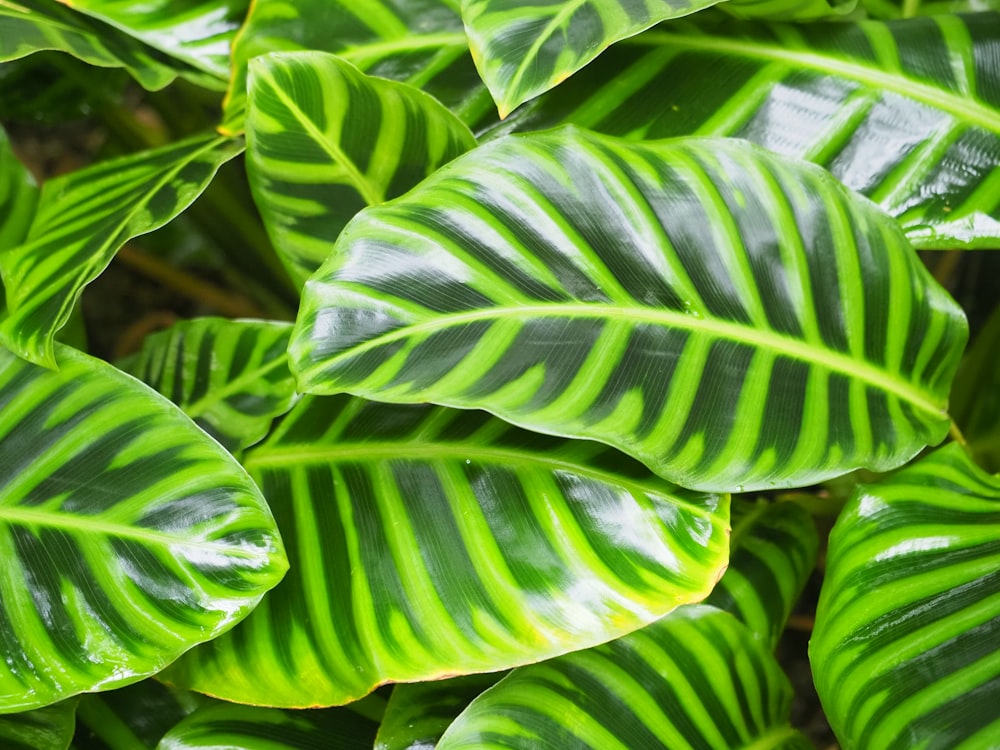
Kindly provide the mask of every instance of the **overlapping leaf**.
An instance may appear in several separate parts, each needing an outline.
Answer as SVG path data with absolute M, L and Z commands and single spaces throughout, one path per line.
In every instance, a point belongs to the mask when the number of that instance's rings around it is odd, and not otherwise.
M 735 17 L 749 19 L 762 19 L 778 21 L 811 21 L 833 16 L 847 15 L 854 11 L 858 4 L 857 0 L 729 0 L 718 5 L 720 9 Z
M 810 653 L 817 689 L 831 725 L 844 746 L 870 749 L 914 747 L 937 749 L 993 747 L 1000 732 L 1000 721 L 996 709 L 1000 696 L 1000 505 L 1000 479 L 980 471 L 957 444 L 951 444 L 880 483 L 860 487 L 839 518 L 830 539 L 828 563 Z
M 63 347 L 59 372 L 48 371 L 0 349 L 0 558 L 5 575 L 0 580 L 0 629 L 6 657 L 0 665 L 0 714 L 39 707 L 80 692 L 116 687 L 158 671 L 192 645 L 216 636 L 244 616 L 283 575 L 286 563 L 274 522 L 257 488 L 237 463 L 165 399 L 110 366 Z
M 903 224 L 911 241 L 924 248 L 1000 247 L 1000 67 L 993 51 L 1000 42 L 1000 14 L 983 14 L 913 19 L 889 23 L 769 25 L 707 20 L 677 21 L 614 46 L 591 65 L 547 95 L 515 112 L 494 134 L 547 128 L 566 121 L 613 135 L 650 139 L 692 135 L 719 135 L 746 138 L 775 152 L 816 162 L 850 187 L 868 196 Z
M 981 466 L 992 472 L 1000 472 L 1000 355 L 1000 308 L 996 309 L 985 326 L 977 336 L 961 365 L 955 379 L 951 401 L 951 412 L 956 422 L 961 428 L 972 452 Z
M 489 95 L 479 78 L 470 55 L 456 0 L 371 0 L 361 3 L 344 0 L 256 0 L 236 41 L 233 53 L 234 69 L 226 102 L 223 131 L 236 132 L 242 129 L 246 97 L 246 64 L 256 56 L 274 52 L 312 50 L 337 54 L 371 75 L 408 83 L 433 95 L 469 125 L 488 119 L 491 106 Z
M 75 724 L 76 699 L 71 699 L 54 705 L 16 714 L 0 714 L 0 746 L 6 750 L 66 750 L 74 736 Z
M 0 253 L 17 246 L 23 241 L 33 217 L 38 199 L 38 190 L 31 174 L 15 155 L 5 131 L 0 126 L 0 214 L 4 219 L 0 226 Z
M 104 162 L 49 181 L 43 186 L 37 209 L 24 244 L 0 254 L 0 264 L 10 315 L 0 329 L 9 347 L 28 360 L 50 367 L 57 366 L 53 351 L 53 336 L 65 324 L 85 286 L 100 274 L 127 240 L 162 226 L 192 203 L 206 187 L 220 166 L 243 150 L 240 142 L 202 135 L 154 150 Z
M 558 440 L 519 430 L 482 412 L 386 405 L 343 396 L 301 401 L 265 442 L 249 451 L 244 462 L 267 497 L 289 549 L 291 572 L 246 621 L 229 633 L 187 654 L 166 672 L 167 681 L 230 700 L 288 707 L 342 704 L 361 697 L 383 682 L 424 680 L 506 668 L 599 643 L 654 620 L 680 604 L 703 599 L 721 573 L 728 551 L 728 497 L 678 490 L 619 453 L 594 442 Z
M 150 385 L 183 409 L 185 413 L 229 450 L 237 452 L 257 442 L 266 435 L 274 418 L 287 412 L 296 401 L 295 385 L 287 364 L 287 347 L 291 326 L 287 323 L 243 320 L 233 321 L 217 318 L 202 318 L 175 324 L 168 330 L 149 337 L 138 354 L 122 365 L 124 369 Z
M 435 403 L 486 410 L 536 431 L 601 440 L 622 449 L 682 486 L 722 491 L 809 484 L 860 466 L 888 470 L 947 434 L 947 390 L 967 335 L 963 314 L 918 262 L 895 223 L 817 168 L 779 158 L 749 144 L 724 139 L 692 139 L 636 144 L 568 128 L 489 143 L 447 165 L 400 200 L 361 213 L 344 231 L 329 262 L 307 283 L 289 354 L 301 389 L 316 393 L 349 392 L 386 401 Z
M 719 0 L 545 0 L 541 2 L 526 3 L 515 0 L 462 0 L 462 13 L 473 56 L 482 77 L 497 104 L 500 117 L 504 118 L 520 104 L 554 87 L 595 58 L 614 42 L 633 36 L 663 20 L 682 16 L 715 4 Z
M 755 640 L 746 628 L 728 613 L 705 605 L 681 608 L 651 626 L 604 645 L 517 669 L 471 703 L 442 737 L 437 750 L 500 748 L 535 750 L 540 747 L 578 748 L 589 750 L 646 750 L 650 748 L 704 748 L 714 750 L 735 750 L 739 748 L 801 750 L 813 747 L 789 722 L 792 692 L 787 679 L 765 645 Z
M 124 688 L 80 696 L 77 710 L 78 730 L 76 744 L 79 750 L 155 750 L 163 736 L 186 717 L 211 700 L 197 694 L 174 690 L 151 678 Z M 88 740 L 84 743 L 81 736 Z
M 247 168 L 254 197 L 274 245 L 293 278 L 303 284 L 328 255 L 340 231 L 355 214 L 367 205 L 376 205 L 402 194 L 444 164 L 476 145 L 469 128 L 432 97 L 408 85 L 365 75 L 350 63 L 324 52 L 279 53 L 257 58 L 250 65 L 247 131 L 248 155 Z

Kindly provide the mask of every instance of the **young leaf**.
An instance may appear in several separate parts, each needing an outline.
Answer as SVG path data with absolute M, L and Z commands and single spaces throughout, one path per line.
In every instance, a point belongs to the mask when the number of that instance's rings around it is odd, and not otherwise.
M 861 466 L 882 471 L 899 465 L 947 434 L 946 394 L 968 332 L 962 312 L 928 274 L 893 221 L 816 167 L 779 158 L 751 144 L 721 139 L 691 139 L 637 144 L 565 128 L 488 143 L 447 165 L 401 199 L 362 212 L 343 232 L 331 257 L 306 286 L 289 353 L 301 390 L 316 393 L 347 392 L 392 402 L 432 402 L 463 408 L 483 408 L 521 426 L 547 433 L 596 439 L 622 449 L 681 486 L 718 491 L 804 486 Z
M 178 323 L 167 330 L 147 338 L 139 354 L 120 365 L 124 370 L 134 375 L 167 397 L 231 452 L 238 452 L 264 438 L 275 418 L 287 412 L 297 400 L 294 381 L 287 365 L 287 347 L 292 325 L 279 322 L 202 318 Z
M 926 248 L 997 247 L 1000 241 L 1000 103 L 1000 65 L 990 62 L 991 51 L 1000 41 L 1000 13 L 913 19 L 891 23 L 767 25 L 696 19 L 673 22 L 617 45 L 563 85 L 514 113 L 504 124 L 480 135 L 484 138 L 511 132 L 546 129 L 564 122 L 638 140 L 694 135 L 732 136 L 750 140 L 778 153 L 817 162 L 846 185 L 865 194 L 902 223 L 911 242 Z
M 247 169 L 253 194 L 275 248 L 294 279 L 302 284 L 325 260 L 341 230 L 354 215 L 367 205 L 376 205 L 403 194 L 435 170 L 476 145 L 469 128 L 432 97 L 406 84 L 368 76 L 346 61 L 322 52 L 279 53 L 256 58 L 250 64 L 247 125 Z
M 70 699 L 50 706 L 14 714 L 0 714 L 0 746 L 6 750 L 66 750 L 73 738 L 75 726 L 76 699 Z
M 0 126 L 0 217 L 5 217 L 0 225 L 0 254 L 17 246 L 23 241 L 34 215 L 38 199 L 38 190 L 32 176 L 25 166 L 19 162 L 12 149 L 6 133 Z
M 829 557 L 810 652 L 816 687 L 831 725 L 844 746 L 875 749 L 919 746 L 928 750 L 993 747 L 1000 732 L 1000 645 L 997 640 L 1000 606 L 1000 481 L 978 469 L 957 444 L 951 444 L 879 483 L 860 487 L 840 516 L 830 538 Z
M 0 332 L 9 347 L 28 360 L 49 367 L 57 367 L 52 345 L 55 333 L 65 325 L 85 286 L 99 276 L 125 241 L 158 228 L 180 213 L 201 194 L 220 166 L 242 151 L 241 143 L 216 136 L 199 136 L 154 150 L 100 163 L 45 183 L 34 219 L 23 245 L 0 254 L 0 268 L 5 286 L 10 315 L 0 327 Z
M 468 673 L 499 670 L 600 643 L 659 618 L 680 604 L 704 599 L 727 563 L 728 497 L 682 491 L 651 475 L 643 466 L 595 442 L 558 440 L 522 431 L 481 412 L 380 404 L 343 396 L 302 400 L 265 442 L 249 451 L 244 462 L 268 499 L 289 550 L 292 571 L 249 618 L 230 633 L 185 655 L 164 674 L 170 682 L 229 700 L 284 707 L 335 705 L 357 700 L 383 682 L 427 680 Z
M 715 4 L 719 0 L 548 0 L 544 2 L 526 3 L 515 0 L 462 0 L 462 13 L 473 57 L 482 78 L 493 96 L 502 119 L 522 103 L 556 86 L 595 58 L 614 42 L 633 36 L 663 20 L 686 15 Z
M 807 739 L 789 725 L 792 688 L 771 652 L 732 616 L 711 606 L 682 607 L 656 623 L 610 643 L 541 663 L 518 668 L 471 703 L 441 738 L 436 750 L 491 749 L 584 748 L 588 750 L 642 750 L 666 748 L 813 750 Z
M 998 307 L 976 338 L 960 366 L 953 385 L 951 403 L 951 412 L 955 422 L 959 425 L 970 448 L 980 465 L 990 472 L 1000 472 L 1000 356 L 1000 307 Z
M 0 713 L 41 707 L 77 693 L 125 685 L 160 670 L 185 650 L 224 631 L 248 613 L 283 574 L 287 565 L 275 525 L 260 492 L 239 465 L 164 398 L 112 367 L 73 350 L 60 347 L 60 371 L 45 370 L 0 349 L 0 563 L 5 574 L 0 581 L 0 632 L 3 636 L 5 658 L 0 664 Z

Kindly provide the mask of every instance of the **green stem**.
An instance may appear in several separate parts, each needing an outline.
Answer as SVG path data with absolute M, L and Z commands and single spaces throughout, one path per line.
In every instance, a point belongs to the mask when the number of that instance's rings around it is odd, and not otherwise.
M 121 719 L 99 696 L 84 696 L 80 701 L 77 710 L 77 719 L 82 723 L 111 750 L 135 750 L 146 746 Z
M 902 18 L 912 18 L 918 15 L 920 7 L 921 0 L 903 0 L 902 11 Z

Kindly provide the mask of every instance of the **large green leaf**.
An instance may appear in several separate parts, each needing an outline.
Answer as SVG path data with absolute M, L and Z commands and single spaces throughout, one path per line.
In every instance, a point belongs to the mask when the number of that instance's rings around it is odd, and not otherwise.
M 200 318 L 195 320 L 179 322 L 167 330 L 148 337 L 137 355 L 121 365 L 123 369 L 139 378 L 167 397 L 230 451 L 238 452 L 262 439 L 267 433 L 274 418 L 287 412 L 297 400 L 294 382 L 287 364 L 287 348 L 291 324 L 278 322 Z
M 158 228 L 180 213 L 201 194 L 220 166 L 238 154 L 244 147 L 237 141 L 211 136 L 199 136 L 156 149 L 101 163 L 46 182 L 25 243 L 0 254 L 0 268 L 5 286 L 10 315 L 0 328 L 8 346 L 26 359 L 50 367 L 57 366 L 53 351 L 53 336 L 67 321 L 85 286 L 102 273 L 125 241 Z
M 781 159 L 747 143 L 720 139 L 691 139 L 637 144 L 567 128 L 542 134 L 512 137 L 487 144 L 447 165 L 400 200 L 362 212 L 343 232 L 330 259 L 307 284 L 289 353 L 301 390 L 317 393 L 349 392 L 386 401 L 439 403 L 464 408 L 484 408 L 516 424 L 547 433 L 590 438 L 618 446 L 681 486 L 714 490 L 801 486 L 863 466 L 883 470 L 899 465 L 948 432 L 947 390 L 967 334 L 963 314 L 920 264 L 895 223 L 818 168 Z
M 704 599 L 728 561 L 728 497 L 675 489 L 623 455 L 594 442 L 558 440 L 519 430 L 482 412 L 388 405 L 343 396 L 301 401 L 264 443 L 250 450 L 244 462 L 269 501 L 289 550 L 291 572 L 246 621 L 228 634 L 186 654 L 164 676 L 173 683 L 229 700 L 287 707 L 342 704 L 357 699 L 383 682 L 424 680 L 511 667 L 599 643 L 653 621 L 680 604 Z
M 363 75 L 354 65 L 325 52 L 278 53 L 256 58 L 250 64 L 247 125 L 247 167 L 253 195 L 274 245 L 293 278 L 302 283 L 322 264 L 343 227 L 360 209 L 400 196 L 438 168 L 476 145 L 468 127 L 432 97 L 406 84 Z
M 233 74 L 225 106 L 224 131 L 233 133 L 241 129 L 246 99 L 247 63 L 256 56 L 283 51 L 315 50 L 337 54 L 371 75 L 408 83 L 435 96 L 464 121 L 471 124 L 481 121 L 491 108 L 489 95 L 479 78 L 470 55 L 456 0 L 366 0 L 362 2 L 347 0 L 256 0 L 236 41 L 233 53 Z
M 951 414 L 963 432 L 971 450 L 981 466 L 992 472 L 1000 472 L 1000 355 L 1000 307 L 996 308 L 985 326 L 977 336 L 958 370 L 953 386 L 951 402 Z
M 259 491 L 241 467 L 164 398 L 107 364 L 65 347 L 59 349 L 61 369 L 55 373 L 0 350 L 0 559 L 5 574 L 0 581 L 0 634 L 6 659 L 0 664 L 0 714 L 43 706 L 76 693 L 122 686 L 160 670 L 185 650 L 230 628 L 282 577 L 287 565 L 273 519 Z
M 15 155 L 5 131 L 0 126 L 0 216 L 4 217 L 0 227 L 0 254 L 19 245 L 23 240 L 33 219 L 38 198 L 38 190 L 31 174 Z
M 556 86 L 595 58 L 614 42 L 633 36 L 663 20 L 686 15 L 715 4 L 719 0 L 542 0 L 526 3 L 515 0 L 462 0 L 462 13 L 473 57 L 481 75 L 497 104 L 500 117 L 504 118 L 520 104 Z
M 1000 640 L 1000 479 L 980 471 L 956 444 L 951 444 L 880 483 L 860 487 L 839 518 L 830 538 L 828 564 L 809 650 L 816 686 L 831 725 L 845 748 L 994 749 L 1000 732 Z
M 813 746 L 789 724 L 792 691 L 787 679 L 765 645 L 756 641 L 745 627 L 728 614 L 710 606 L 683 607 L 653 625 L 602 646 L 517 669 L 470 704 L 443 736 L 436 749 L 474 748 L 478 750 L 561 748 L 588 750 L 649 750 L 653 748 L 721 750 L 806 750 Z
M 0 715 L 0 746 L 5 750 L 66 750 L 74 736 L 75 724 L 76 699 L 71 699 L 54 705 L 21 713 Z
M 789 616 L 801 593 L 815 564 L 819 541 L 813 518 L 802 507 L 790 502 L 775 503 L 734 501 L 731 510 L 732 531 L 729 568 L 705 602 L 729 612 L 746 625 L 754 635 L 773 650 L 777 645 Z
M 187 716 L 211 700 L 194 693 L 174 690 L 151 678 L 124 688 L 80 696 L 76 719 L 80 728 L 74 741 L 75 750 L 154 750 L 163 736 Z
M 482 135 L 543 129 L 564 122 L 638 140 L 693 135 L 724 135 L 748 139 L 773 151 L 818 163 L 851 188 L 864 193 L 902 223 L 910 240 L 922 248 L 1000 247 L 1000 66 L 993 51 L 1000 42 L 1000 13 L 915 19 L 890 23 L 768 25 L 708 20 L 676 21 L 617 45 L 556 90 L 516 111 L 503 125 Z

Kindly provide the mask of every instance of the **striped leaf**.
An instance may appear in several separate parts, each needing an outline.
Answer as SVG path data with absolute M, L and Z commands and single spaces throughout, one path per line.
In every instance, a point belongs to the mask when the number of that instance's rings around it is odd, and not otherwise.
M 692 135 L 723 135 L 747 139 L 776 152 L 818 163 L 851 188 L 864 193 L 902 223 L 911 242 L 925 248 L 1000 247 L 1000 65 L 993 51 L 1000 42 L 1000 13 L 850 24 L 767 25 L 696 19 L 673 22 L 617 45 L 556 90 L 514 113 L 501 127 L 480 135 L 544 129 L 565 122 L 632 139 L 653 139 Z
M 779 158 L 749 144 L 721 139 L 691 139 L 637 144 L 568 129 L 508 138 L 480 147 L 443 168 L 400 200 L 362 212 L 343 232 L 330 258 L 307 284 L 289 352 L 300 390 L 317 393 L 347 392 L 387 401 L 433 403 L 488 410 L 516 424 L 546 433 L 597 439 L 620 448 L 683 487 L 725 491 L 807 485 L 860 466 L 884 470 L 900 464 L 947 433 L 946 392 L 967 334 L 963 314 L 920 264 L 895 223 L 817 168 Z
M 249 0 L 187 0 L 181 4 L 170 0 L 61 0 L 71 7 L 108 24 L 168 55 L 206 72 L 223 84 L 228 80 L 232 40 L 248 9 Z
M 75 742 L 76 750 L 155 750 L 164 735 L 187 716 L 211 700 L 197 694 L 174 690 L 153 679 L 147 679 L 125 688 L 81 696 L 77 710 L 78 729 Z
M 772 650 L 776 648 L 788 618 L 802 591 L 815 565 L 819 541 L 815 525 L 807 510 L 791 502 L 774 503 L 734 501 L 731 510 L 732 530 L 729 568 L 705 602 L 731 613 L 748 627 L 754 636 Z
M 311 50 L 334 53 L 371 75 L 407 83 L 430 93 L 468 124 L 479 122 L 489 115 L 491 107 L 489 94 L 479 78 L 468 49 L 468 42 L 457 7 L 459 0 L 368 0 L 361 2 L 346 0 L 255 0 L 243 28 L 237 37 L 233 53 L 233 73 L 225 105 L 223 131 L 233 133 L 242 130 L 247 88 L 247 63 L 255 57 L 269 53 Z
M 715 4 L 719 0 L 545 0 L 529 3 L 512 0 L 462 0 L 462 13 L 473 57 L 483 80 L 494 97 L 501 120 L 521 104 L 556 86 L 595 58 L 613 43 L 635 35 L 663 20 L 686 15 Z
M 235 705 L 218 705 L 199 710 L 172 729 L 160 742 L 157 750 L 233 750 L 237 749 L 268 750 L 371 750 L 377 724 L 345 709 L 294 712 Z
M 4 219 L 0 226 L 0 254 L 19 245 L 25 237 L 34 214 L 38 199 L 38 190 L 31 174 L 14 154 L 5 131 L 0 126 L 0 214 Z M 4 307 L 0 301 L 0 310 Z
M 139 353 L 121 365 L 124 369 L 167 397 L 231 452 L 239 452 L 262 439 L 268 432 L 274 418 L 287 412 L 297 400 L 294 381 L 288 368 L 286 351 L 291 327 L 288 323 L 248 320 L 234 321 L 217 318 L 202 318 L 178 323 L 167 330 L 148 337 Z
M 0 350 L 0 505 L 0 632 L 6 657 L 0 664 L 0 714 L 43 706 L 79 692 L 113 688 L 157 672 L 185 650 L 230 628 L 281 578 L 287 565 L 273 520 L 258 489 L 235 461 L 164 398 L 112 367 L 68 348 L 59 348 L 61 369 L 54 373 Z
M 207 186 L 220 166 L 242 151 L 241 143 L 213 136 L 198 136 L 157 149 L 101 163 L 46 182 L 42 189 L 37 211 L 23 244 L 0 255 L 0 264 L 10 315 L 0 328 L 7 345 L 25 359 L 49 367 L 57 367 L 53 351 L 53 336 L 67 321 L 85 286 L 99 276 L 125 241 L 151 231 L 167 223 L 195 200 Z
M 733 16 L 745 19 L 763 19 L 779 21 L 810 21 L 830 17 L 850 14 L 857 8 L 858 0 L 730 0 L 720 4 L 718 8 Z
M 809 652 L 816 686 L 829 721 L 844 747 L 872 749 L 914 747 L 935 750 L 995 748 L 1000 732 L 1000 646 L 997 639 L 1000 607 L 1000 478 L 979 470 L 956 444 L 949 445 L 880 483 L 860 487 L 839 518 L 830 537 L 828 564 Z
M 350 63 L 324 52 L 299 52 L 256 57 L 250 64 L 247 128 L 247 169 L 254 198 L 272 241 L 292 277 L 302 284 L 320 266 L 343 227 L 360 209 L 400 196 L 438 168 L 476 145 L 469 128 L 432 97 L 406 84 L 367 76 Z
M 71 699 L 54 705 L 16 714 L 0 714 L 0 746 L 6 750 L 66 750 L 73 738 L 75 726 L 76 699 Z
M 1000 307 L 998 307 L 975 339 L 958 370 L 952 390 L 951 405 L 952 416 L 963 432 L 970 449 L 980 465 L 990 472 L 1000 472 L 1000 359 L 997 355 L 1000 350 Z
M 343 396 L 301 401 L 265 442 L 249 451 L 244 463 L 268 499 L 289 551 L 292 572 L 245 622 L 228 634 L 187 654 L 166 672 L 167 681 L 229 700 L 282 707 L 306 707 L 348 703 L 386 682 L 426 680 L 511 667 L 599 643 L 653 621 L 680 604 L 704 599 L 728 561 L 728 497 L 677 490 L 620 454 L 594 442 L 557 440 L 522 431 L 481 412 L 386 405 Z
M 917 3 L 906 3 L 902 0 L 861 0 L 861 5 L 868 17 L 889 20 L 915 15 L 932 15 L 969 13 L 990 10 L 1000 11 L 1000 0 L 922 0 Z
M 375 741 L 374 750 L 428 750 L 436 746 L 444 732 L 469 703 L 486 689 L 493 686 L 504 674 L 486 673 L 428 682 L 401 684 L 394 687 Z
M 789 724 L 792 691 L 789 682 L 765 645 L 755 640 L 744 626 L 727 613 L 702 605 L 680 608 L 657 623 L 605 645 L 517 669 L 470 704 L 443 736 L 436 750 L 571 748 L 602 750 L 648 750 L 652 748 L 724 750 L 807 750 L 813 746 Z

